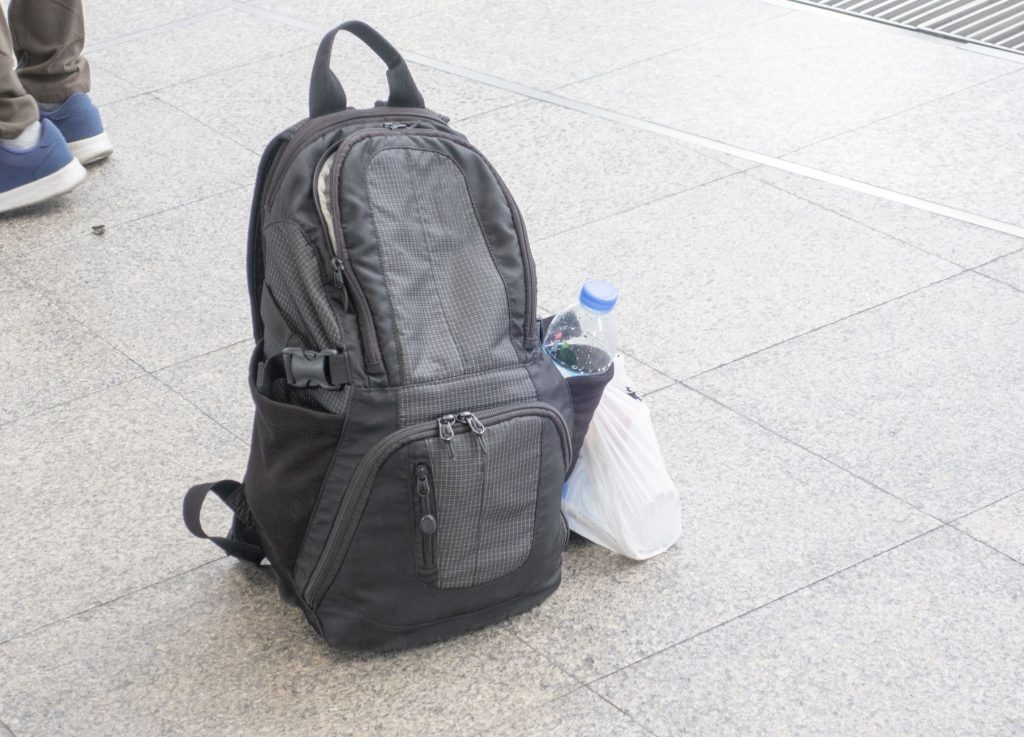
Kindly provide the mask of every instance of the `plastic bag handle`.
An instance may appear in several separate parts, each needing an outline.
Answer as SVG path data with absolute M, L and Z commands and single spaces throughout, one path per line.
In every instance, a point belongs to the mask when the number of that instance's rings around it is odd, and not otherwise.
M 424 101 L 404 59 L 394 46 L 369 25 L 361 21 L 348 21 L 334 28 L 323 37 L 318 49 L 311 74 L 309 94 L 310 119 L 344 110 L 347 106 L 347 97 L 340 81 L 330 68 L 330 64 L 335 36 L 341 29 L 350 32 L 372 49 L 387 65 L 387 78 L 389 86 L 388 107 L 399 107 L 424 108 Z

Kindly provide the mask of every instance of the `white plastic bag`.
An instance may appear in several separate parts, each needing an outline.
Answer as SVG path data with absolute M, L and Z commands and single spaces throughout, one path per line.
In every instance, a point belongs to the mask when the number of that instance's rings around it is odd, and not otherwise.
M 606 387 L 591 423 L 576 466 L 563 490 L 562 507 L 571 529 L 587 539 L 628 557 L 639 560 L 652 557 L 671 547 L 681 534 L 680 501 L 674 484 L 666 471 L 654 432 L 649 410 L 630 388 L 631 384 L 620 357 L 616 362 L 613 378 Z

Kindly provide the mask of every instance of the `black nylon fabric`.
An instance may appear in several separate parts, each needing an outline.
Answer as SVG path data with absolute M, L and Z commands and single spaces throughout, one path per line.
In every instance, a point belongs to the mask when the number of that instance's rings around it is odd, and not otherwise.
M 357 618 L 371 648 L 399 647 L 417 632 L 443 630 L 446 625 L 476 613 L 478 626 L 500 620 L 515 611 L 516 602 L 537 592 L 538 582 L 550 583 L 559 579 L 565 534 L 560 511 L 560 490 L 566 467 L 557 429 L 549 422 L 545 422 L 541 436 L 541 456 L 539 488 L 534 524 L 534 544 L 528 557 L 517 569 L 502 577 L 480 585 L 455 589 L 438 589 L 425 583 L 417 571 L 416 555 L 415 502 L 410 486 L 410 475 L 415 459 L 424 457 L 417 443 L 398 451 L 378 475 L 364 511 L 357 536 L 334 583 L 316 612 L 325 637 L 334 645 L 344 645 L 350 634 L 346 624 Z
M 312 571 L 324 549 L 330 530 L 334 523 L 351 474 L 365 454 L 377 441 L 398 428 L 398 396 L 396 392 L 384 390 L 369 390 L 353 387 L 343 434 L 334 452 L 330 454 L 329 467 L 303 540 L 295 571 L 296 582 L 300 589 L 304 588 Z
M 263 346 L 257 344 L 250 367 L 250 389 L 255 405 L 254 427 L 249 459 L 244 481 L 246 500 L 262 536 L 267 555 L 283 570 L 291 573 L 315 502 L 346 421 L 345 416 L 274 401 L 260 394 L 255 384 L 255 377 Z
M 566 531 L 560 511 L 560 492 L 567 465 L 567 436 L 580 433 L 569 388 L 536 340 L 534 265 L 517 207 L 484 157 L 447 126 L 447 119 L 422 108 L 344 109 L 300 122 L 274 139 L 261 160 L 250 223 L 248 270 L 254 337 L 273 341 L 273 352 L 314 334 L 302 313 L 308 303 L 278 290 L 316 291 L 320 325 L 334 312 L 340 334 L 327 339 L 346 360 L 350 384 L 325 403 L 299 388 L 271 392 L 274 399 L 252 391 L 257 410 L 243 492 L 261 543 L 288 599 L 299 603 L 312 626 L 334 646 L 388 649 L 432 641 L 497 621 L 538 604 L 558 587 Z M 447 362 L 440 349 L 427 358 L 416 355 L 422 324 L 408 318 L 404 336 L 398 331 L 367 184 L 367 170 L 376 152 L 403 148 L 442 156 L 458 169 L 467 198 L 433 197 L 459 209 L 453 213 L 434 203 L 433 231 L 457 223 L 460 230 L 441 239 L 447 259 L 460 259 L 458 247 L 470 218 L 477 223 L 487 254 L 442 283 L 446 299 L 459 305 L 461 282 L 478 289 L 457 319 L 470 323 L 492 297 L 507 306 L 507 320 L 488 311 L 486 346 L 474 352 L 472 331 L 448 330 L 461 362 Z M 536 497 L 503 509 L 534 509 L 528 555 L 506 542 L 510 564 L 501 567 L 501 549 L 485 551 L 491 572 L 446 589 L 426 579 L 411 464 L 430 457 L 424 440 L 404 442 L 409 432 L 433 431 L 438 417 L 466 410 L 510 422 L 501 442 L 506 443 L 498 475 L 508 480 L 515 458 L 530 466 L 524 487 L 536 483 Z M 271 224 L 292 234 L 292 243 L 307 242 L 325 282 L 321 292 L 307 258 L 303 280 L 266 280 L 267 270 L 291 267 L 265 259 L 264 231 Z M 333 153 L 341 162 L 329 212 L 320 212 L 316 187 L 317 168 Z M 447 472 L 449 497 L 481 505 L 493 490 L 485 475 L 477 498 L 477 482 L 454 477 Z M 413 188 L 390 200 L 390 217 L 413 216 L 417 198 L 408 193 L 429 191 L 432 181 L 422 175 Z M 396 432 L 404 443 L 352 485 L 352 475 L 378 441 L 389 449 Z M 409 303 L 412 311 L 430 297 L 407 260 L 398 291 L 415 284 L 424 298 Z M 255 379 L 268 348 L 258 341 L 250 367 L 250 380 Z M 528 525 L 503 526 L 493 539 L 516 538 Z M 384 48 L 394 81 L 402 76 L 401 59 Z M 529 401 L 542 420 L 514 423 Z M 386 180 L 403 187 L 404 166 L 391 166 Z M 398 228 L 404 243 L 401 257 L 408 259 L 416 236 Z M 506 501 L 522 490 L 508 483 L 496 488 Z M 499 279 L 476 281 L 472 275 L 492 266 Z M 459 425 L 460 448 L 470 439 L 471 424 Z M 484 376 L 501 376 L 507 385 L 497 392 Z M 261 385 L 281 388 L 281 377 L 262 377 Z M 442 272 L 452 265 L 443 259 L 424 268 Z M 338 108 L 336 95 L 317 111 Z M 330 222 L 338 238 L 333 244 L 323 220 Z M 366 319 L 377 339 L 367 342 Z M 423 101 L 399 94 L 404 105 Z M 318 65 L 320 77 L 327 78 L 325 61 Z M 405 377 L 400 364 L 402 351 L 407 359 Z M 339 90 L 329 82 L 313 88 Z

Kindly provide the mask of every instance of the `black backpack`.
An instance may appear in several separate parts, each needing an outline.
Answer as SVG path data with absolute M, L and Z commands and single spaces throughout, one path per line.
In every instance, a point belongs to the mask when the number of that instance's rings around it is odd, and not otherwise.
M 422 643 L 485 625 L 535 606 L 557 589 L 568 530 L 560 511 L 560 488 L 572 463 L 574 416 L 568 385 L 540 346 L 534 266 L 520 212 L 500 176 L 466 138 L 449 127 L 447 117 L 428 111 L 402 56 L 369 25 L 353 20 L 326 34 L 317 53 L 310 86 L 310 116 L 272 139 L 259 166 L 249 231 L 248 279 L 256 344 L 248 372 L 256 416 L 245 482 L 223 481 L 190 488 L 185 501 L 185 521 L 192 534 L 212 540 L 232 556 L 258 563 L 268 558 L 284 598 L 301 607 L 317 632 L 334 646 L 387 649 Z M 343 88 L 328 66 L 337 31 L 349 30 L 388 64 L 389 99 L 370 109 L 348 109 Z M 199 523 L 200 509 L 209 490 L 224 500 L 236 515 L 228 537 L 208 537 Z M 584 428 L 574 428 L 577 447 Z

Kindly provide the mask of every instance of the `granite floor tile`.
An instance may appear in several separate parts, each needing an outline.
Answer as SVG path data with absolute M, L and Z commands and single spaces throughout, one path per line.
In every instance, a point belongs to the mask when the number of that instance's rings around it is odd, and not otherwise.
M 156 96 L 253 151 L 261 152 L 273 136 L 308 115 L 309 76 L 316 50 L 316 44 L 160 90 Z M 511 103 L 522 98 L 512 93 L 419 65 L 409 64 L 410 68 L 428 108 L 447 115 L 455 121 Z M 387 99 L 386 67 L 366 47 L 337 43 L 334 67 L 349 97 L 349 104 L 358 107 L 371 107 L 376 99 Z
M 1024 294 L 994 280 L 967 273 L 691 380 L 693 386 L 934 515 L 949 521 L 1024 487 L 1024 433 L 1019 420 L 1024 412 Z
M 42 243 L 54 245 L 70 242 L 90 233 L 93 225 L 113 226 L 249 183 L 255 179 L 257 156 L 150 96 L 144 95 L 105 106 L 102 111 L 104 123 L 116 149 L 111 159 L 89 166 L 89 177 L 71 193 L 38 205 L 0 216 L 0 261 L 36 252 Z
M 155 376 L 198 407 L 202 411 L 245 442 L 249 442 L 253 418 L 253 404 L 247 381 L 249 359 L 254 346 L 249 339 L 239 343 L 174 365 L 157 372 Z
M 141 90 L 151 91 L 191 79 L 238 67 L 250 62 L 270 57 L 318 40 L 318 34 L 249 14 L 232 10 L 183 27 L 171 29 L 157 35 L 140 38 L 98 50 L 89 54 L 91 58 Z M 308 83 L 308 79 L 296 81 L 300 86 Z
M 436 645 L 385 655 L 334 652 L 317 638 L 299 611 L 279 601 L 275 585 L 247 564 L 219 561 L 0 647 L 0 711 L 18 737 L 61 737 L 68 735 L 219 736 L 233 734 L 300 737 L 329 734 L 336 737 L 470 735 L 570 691 L 577 684 L 541 656 L 498 627 Z
M 602 676 L 910 538 L 939 524 L 934 520 L 683 387 L 671 387 L 648 397 L 662 453 L 681 496 L 682 534 L 674 549 L 641 564 L 608 554 L 596 546 L 575 542 L 566 555 L 562 589 L 544 606 L 512 621 L 510 630 L 583 681 Z
M 85 20 L 86 55 L 91 54 L 88 46 L 108 42 L 121 37 L 217 10 L 227 4 L 218 0 L 163 0 L 158 3 L 140 3 L 129 0 L 91 0 L 83 5 Z
M 1024 492 L 1018 492 L 1013 495 L 975 512 L 957 521 L 956 526 L 965 531 L 973 537 L 997 549 L 1024 565 Z
M 359 19 L 372 25 L 393 42 L 392 33 L 394 24 L 407 19 L 418 18 L 428 13 L 435 12 L 457 13 L 464 0 L 433 0 L 429 3 L 412 4 L 403 0 L 351 0 L 342 6 L 333 0 L 248 0 L 253 6 L 322 26 L 325 30 L 351 19 Z
M 990 277 L 997 279 L 1018 289 L 1024 290 L 1024 251 L 1005 256 L 985 265 L 977 270 Z
M 0 360 L 0 375 L 8 377 L 0 397 L 0 426 L 29 414 L 121 382 L 140 373 L 142 369 L 22 280 L 0 267 Z
M 251 196 L 249 188 L 237 188 L 232 191 L 109 229 L 101 236 L 83 236 L 69 243 L 41 246 L 6 263 L 9 268 L 48 295 L 54 302 L 150 371 L 239 342 L 251 334 L 245 271 L 245 242 Z
M 718 0 L 710 4 L 692 0 L 652 0 L 642 3 L 618 3 L 611 0 L 597 0 L 587 4 L 585 11 L 573 0 L 554 0 L 541 4 L 516 2 L 512 0 L 474 0 L 459 4 L 457 12 L 446 7 L 431 13 L 400 19 L 380 30 L 399 48 L 537 88 L 550 89 L 703 41 L 787 13 L 787 9 L 751 0 Z
M 666 737 L 678 735 L 861 735 L 890 736 L 947 734 L 1004 736 L 1019 735 L 1024 717 L 1024 630 L 1018 625 L 1024 615 L 1024 568 L 958 532 L 945 528 L 925 536 L 594 684 L 595 689 L 655 734 Z
M 607 278 L 619 287 L 620 299 L 615 309 L 622 350 L 679 380 L 893 298 L 957 272 L 960 268 L 741 173 L 559 235 L 533 242 L 541 304 L 568 304 L 575 296 L 583 277 Z
M 626 373 L 632 382 L 632 385 L 640 395 L 647 395 L 672 385 L 676 382 L 669 376 L 629 356 L 623 356 L 623 363 Z
M 550 737 L 556 734 L 560 737 L 651 737 L 649 733 L 617 709 L 588 689 L 580 688 L 572 693 L 515 717 L 502 726 L 484 730 L 479 737 Z
M 105 106 L 140 94 L 140 90 L 112 72 L 97 64 L 91 62 L 90 66 L 91 74 L 91 88 L 89 94 L 94 103 L 101 109 Z
M 190 538 L 181 521 L 181 499 L 189 484 L 236 475 L 245 463 L 245 446 L 154 379 L 144 377 L 0 427 L 0 472 L 5 481 L 0 503 L 0 539 L 6 541 L 0 553 L 0 642 L 217 558 L 218 549 Z M 15 704 L 0 697 L 0 712 L 5 719 Z M 215 511 L 212 524 L 226 525 L 228 517 Z M 18 678 L 0 677 L 10 685 L 24 674 L 18 669 Z M 49 689 L 55 697 L 64 689 Z M 47 669 L 55 663 L 40 662 Z
M 1024 198 L 1024 148 L 1019 124 L 1024 112 L 1024 70 L 1014 65 L 1012 73 L 794 153 L 786 157 L 800 163 L 1016 225 L 1024 225 L 1024 212 L 1019 204 Z
M 885 233 L 906 243 L 966 267 L 974 267 L 1004 255 L 1024 248 L 1024 239 L 968 223 L 773 168 L 762 166 L 752 172 L 752 176 Z M 1024 274 L 1019 281 L 1024 283 Z
M 904 34 L 894 38 L 892 29 L 796 11 L 644 62 L 558 90 L 560 94 L 599 106 L 619 109 L 626 100 L 632 114 L 669 126 L 765 154 L 781 155 L 1020 68 L 1015 64 L 994 58 L 965 54 L 921 36 Z M 888 148 L 870 150 L 879 167 L 890 163 L 891 155 L 878 156 L 879 150 L 902 155 L 906 152 L 890 144 Z
M 695 185 L 734 173 L 734 169 L 704 156 L 677 141 L 541 102 L 528 101 L 465 120 L 458 128 L 484 153 L 505 180 L 523 213 L 528 233 L 533 241 L 681 191 Z

